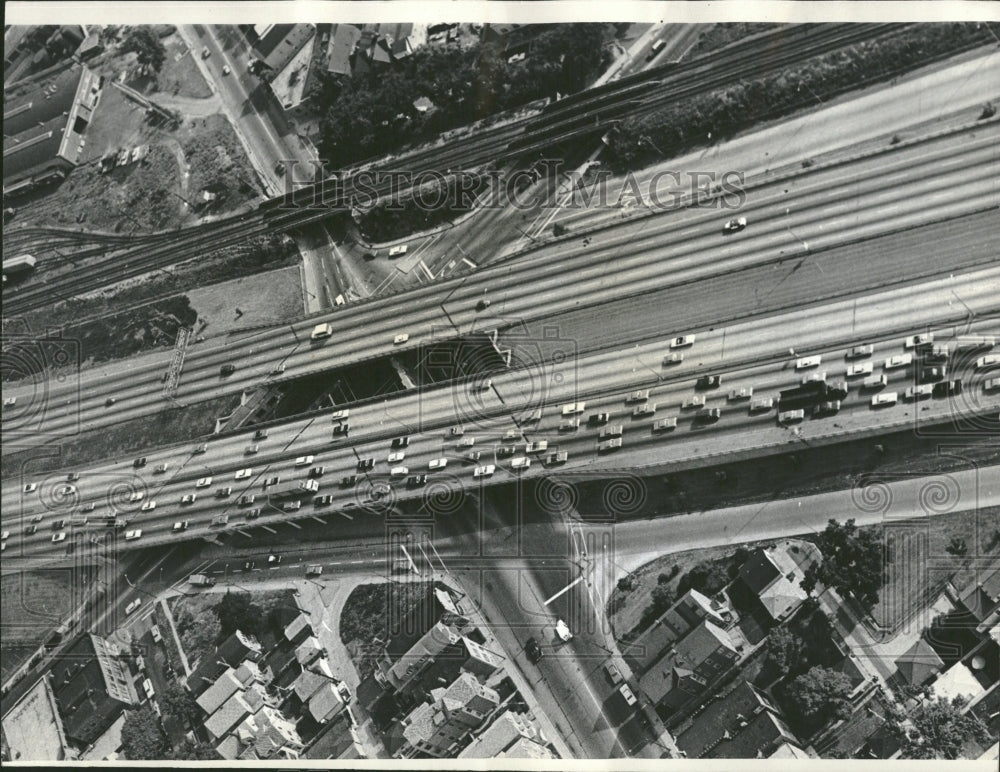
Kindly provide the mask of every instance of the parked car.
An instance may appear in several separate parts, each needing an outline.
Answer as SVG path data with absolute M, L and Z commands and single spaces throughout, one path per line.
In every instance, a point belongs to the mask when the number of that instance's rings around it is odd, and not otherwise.
M 536 663 L 543 657 L 543 653 L 535 637 L 530 637 L 526 642 L 525 647 L 525 651 L 529 659 L 532 663 Z

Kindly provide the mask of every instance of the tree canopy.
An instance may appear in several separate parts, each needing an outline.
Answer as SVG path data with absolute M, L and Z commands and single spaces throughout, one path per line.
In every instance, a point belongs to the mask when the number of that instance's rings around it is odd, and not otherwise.
M 193 725 L 201 719 L 203 714 L 196 702 L 194 696 L 175 681 L 171 681 L 166 688 L 159 696 L 161 706 L 164 713 L 172 715 L 186 725 Z
M 127 760 L 159 760 L 163 759 L 168 749 L 166 737 L 162 729 L 159 717 L 147 703 L 138 709 L 126 711 L 126 715 L 121 734 L 122 750 Z
M 253 636 L 260 636 L 263 628 L 264 613 L 261 607 L 251 601 L 249 593 L 239 593 L 229 590 L 214 608 L 219 620 L 220 626 L 219 643 L 237 630 Z
M 974 741 L 985 747 L 992 745 L 993 740 L 986 725 L 976 716 L 961 712 L 966 703 L 960 696 L 950 701 L 943 697 L 925 702 L 908 715 L 913 727 L 907 727 L 897 721 L 896 730 L 903 743 L 903 757 L 914 759 L 958 759 L 966 743 Z
M 151 71 L 158 72 L 166 60 L 166 49 L 154 32 L 152 27 L 146 26 L 137 26 L 129 28 L 121 46 L 122 51 L 136 53 L 136 62 Z
M 832 518 L 823 532 L 819 534 L 816 543 L 824 558 L 818 565 L 809 568 L 801 585 L 810 593 L 818 582 L 834 587 L 842 594 L 850 594 L 868 610 L 877 604 L 883 581 L 883 549 L 879 533 L 875 529 L 861 530 L 856 527 L 854 518 L 841 524 Z
M 803 660 L 805 646 L 803 640 L 786 626 L 780 626 L 770 632 L 767 643 L 768 658 L 779 672 L 784 676 L 796 670 Z
M 166 760 L 213 760 L 217 761 L 221 758 L 214 748 L 208 745 L 185 738 L 185 739 L 171 750 L 166 756 Z
M 819 666 L 817 666 L 793 680 L 788 691 L 789 699 L 799 711 L 805 722 L 814 726 L 819 726 L 830 720 L 847 719 L 851 714 L 852 710 L 849 698 L 852 689 L 850 680 L 844 673 Z

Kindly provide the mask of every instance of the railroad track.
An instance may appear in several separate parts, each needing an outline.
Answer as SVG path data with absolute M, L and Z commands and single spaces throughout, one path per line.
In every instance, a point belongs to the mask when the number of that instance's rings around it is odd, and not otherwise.
M 405 164 L 409 172 L 470 168 L 514 159 L 596 130 L 590 123 L 590 113 L 597 109 L 616 113 L 615 121 L 642 114 L 671 101 L 726 82 L 735 76 L 751 77 L 791 63 L 806 54 L 810 56 L 899 29 L 902 25 L 842 25 L 799 26 L 744 41 L 728 48 L 724 63 L 713 57 L 701 57 L 683 65 L 654 69 L 601 88 L 598 93 L 582 95 L 558 102 L 540 116 L 510 123 L 448 144 L 429 147 L 389 159 L 380 168 L 398 168 Z M 340 209 L 335 207 L 317 208 L 308 205 L 320 191 L 313 185 L 296 192 L 297 208 L 286 207 L 283 196 L 264 202 L 256 212 L 197 226 L 177 234 L 161 234 L 152 241 L 112 256 L 85 269 L 51 279 L 45 283 L 4 292 L 5 313 L 9 316 L 66 299 L 268 232 L 285 232 L 324 219 Z M 347 178 L 344 193 L 347 199 L 358 192 Z M 379 195 L 393 193 L 388 182 L 376 188 Z M 640 90 L 649 100 L 636 100 Z M 759 49 L 766 42 L 767 53 L 763 56 Z M 653 93 L 665 85 L 665 93 Z

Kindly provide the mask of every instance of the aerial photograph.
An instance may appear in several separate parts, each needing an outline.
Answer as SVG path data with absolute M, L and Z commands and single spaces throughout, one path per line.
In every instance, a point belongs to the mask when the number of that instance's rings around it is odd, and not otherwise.
M 7 3 L 4 33 L 0 631 L 0 760 L 5 765 L 175 766 L 476 769 L 738 769 L 737 764 L 807 770 L 834 758 L 880 768 L 889 762 L 965 760 L 965 769 L 997 770 L 1000 748 L 1000 3 L 943 3 L 952 14 L 893 16 L 904 3 L 394 3 Z

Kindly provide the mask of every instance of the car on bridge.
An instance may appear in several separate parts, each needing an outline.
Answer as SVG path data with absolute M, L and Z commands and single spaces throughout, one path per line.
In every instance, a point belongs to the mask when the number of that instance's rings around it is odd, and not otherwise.
M 527 443 L 525 447 L 525 453 L 541 453 L 547 450 L 548 446 L 548 440 L 539 440 L 533 442 Z
M 183 496 L 180 501 L 181 505 L 192 505 L 196 501 L 197 495 L 192 493 L 193 494 L 187 494 Z
M 933 384 L 928 383 L 907 388 L 904 394 L 904 398 L 908 401 L 918 401 L 929 398 L 933 395 Z
M 846 373 L 846 377 L 851 378 L 871 375 L 873 371 L 873 366 L 872 362 L 865 362 L 863 363 L 855 364 L 848 367 Z
M 810 373 L 802 377 L 800 381 L 800 385 L 805 385 L 811 383 L 822 383 L 826 381 L 827 375 L 826 371 L 818 371 L 816 372 Z
M 751 399 L 753 394 L 753 387 L 742 387 L 742 388 L 729 391 L 728 400 L 731 401 L 742 401 Z
M 315 326 L 310 335 L 310 341 L 315 342 L 320 341 L 328 338 L 332 336 L 333 328 L 332 324 L 328 323 L 322 323 Z
M 914 348 L 927 343 L 932 343 L 934 339 L 933 333 L 926 333 L 924 334 L 919 334 L 908 337 L 904 341 L 904 348 Z
M 173 524 L 172 531 L 175 532 L 179 532 L 187 530 L 189 526 L 189 521 L 184 520 L 182 521 L 177 521 Z
M 592 426 L 600 426 L 606 424 L 610 419 L 610 413 L 606 412 L 602 412 L 598 413 L 592 414 L 588 417 L 588 424 Z
M 273 477 L 266 478 L 263 483 L 262 488 L 265 489 L 279 484 L 280 480 L 280 476 L 271 476 Z
M 156 507 L 156 500 L 150 500 L 143 503 L 140 508 L 141 511 L 153 511 Z
M 431 470 L 442 469 L 446 467 L 448 462 L 448 458 L 440 458 L 433 459 L 429 462 L 428 467 Z
M 862 344 L 853 347 L 847 351 L 845 357 L 849 360 L 864 358 L 872 355 L 873 351 L 873 346 L 870 344 Z
M 299 467 L 307 466 L 313 463 L 314 457 L 313 455 L 306 455 L 295 458 L 295 466 Z
M 492 476 L 495 472 L 495 466 L 491 464 L 486 464 L 488 465 L 479 466 L 474 469 L 473 476 L 475 479 Z
M 245 494 L 238 499 L 237 505 L 241 507 L 245 507 L 252 506 L 256 500 L 255 494 Z
M 677 417 L 668 417 L 657 420 L 652 427 L 653 432 L 661 432 L 675 430 L 677 426 Z
M 671 349 L 685 348 L 692 346 L 695 341 L 695 335 L 682 336 L 678 336 L 671 340 L 669 345 Z
M 231 363 L 225 363 L 220 368 L 220 377 L 227 377 L 235 372 L 236 366 Z
M 629 393 L 626 397 L 625 404 L 629 404 L 646 401 L 649 397 L 649 389 L 637 390 Z
M 239 480 L 246 479 L 252 476 L 252 468 L 245 468 L 237 471 L 234 476 L 234 479 Z
M 597 449 L 598 453 L 606 453 L 621 449 L 622 445 L 622 440 L 620 437 L 607 440 L 599 443 Z
M 511 460 L 511 468 L 519 470 L 529 468 L 531 464 L 531 459 L 525 456 L 515 458 Z
M 412 475 L 407 480 L 407 487 L 412 488 L 425 486 L 428 478 L 426 474 Z
M 704 395 L 692 395 L 683 401 L 680 409 L 690 409 L 699 407 L 703 407 L 706 403 L 706 399 Z
M 699 390 L 703 390 L 719 388 L 721 385 L 721 376 L 717 375 L 705 375 L 698 378 L 695 384 L 695 388 Z
M 1000 365 L 1000 355 L 987 355 L 976 360 L 975 367 L 977 370 L 991 368 Z
M 406 343 L 409 339 L 409 335 L 406 333 L 400 333 L 395 336 L 393 340 L 393 345 L 401 345 Z
M 358 472 L 362 472 L 370 471 L 374 468 L 375 464 L 375 459 L 371 457 L 367 457 L 359 460 L 356 467 Z
M 574 402 L 563 405 L 561 409 L 561 415 L 565 417 L 576 415 L 585 412 L 586 402 Z
M 731 234 L 741 231 L 747 227 L 747 217 L 739 217 L 729 220 L 724 224 L 723 229 L 724 234 Z
M 545 461 L 546 466 L 553 466 L 565 463 L 568 459 L 568 451 L 560 451 L 550 454 Z
M 907 366 L 912 363 L 912 354 L 903 354 L 891 357 L 885 360 L 884 367 L 886 369 L 896 369 Z
M 578 418 L 572 418 L 561 421 L 558 428 L 558 431 L 563 432 L 574 431 L 579 428 L 580 423 Z
M 819 354 L 814 356 L 804 357 L 797 360 L 795 365 L 795 369 L 798 370 L 806 369 L 819 366 L 821 364 L 822 358 Z
M 684 359 L 684 354 L 680 352 L 669 354 L 663 357 L 662 364 L 663 366 L 667 366 L 682 363 Z
M 400 462 L 404 460 L 405 456 L 405 451 L 399 450 L 401 451 L 394 451 L 389 453 L 387 457 L 387 462 L 391 464 Z
M 655 414 L 657 407 L 657 403 L 648 403 L 648 404 L 636 406 L 632 412 L 633 419 L 639 419 L 652 416 Z
M 223 487 L 216 490 L 216 498 L 222 499 L 223 498 L 228 498 L 232 492 L 232 488 L 227 486 L 228 487 Z
M 827 417 L 835 415 L 839 412 L 841 405 L 840 400 L 829 400 L 818 404 L 813 407 L 812 416 L 815 419 Z
M 346 436 L 349 432 L 350 428 L 350 424 L 345 422 L 346 423 L 341 423 L 334 426 L 332 435 L 335 440 L 341 437 Z
M 961 378 L 949 381 L 944 381 L 933 384 L 933 395 L 936 397 L 944 397 L 958 395 L 962 393 L 963 385 Z M 990 381 L 985 382 L 985 390 L 990 392 Z M 993 379 L 995 385 L 1000 379 Z
M 349 417 L 350 411 L 349 409 L 341 409 L 336 411 L 331 414 L 331 421 L 336 421 L 343 420 Z
M 704 408 L 695 413 L 695 421 L 704 424 L 717 422 L 721 417 L 721 410 L 718 408 Z
M 340 487 L 345 488 L 352 487 L 356 484 L 358 479 L 356 475 L 349 475 L 341 478 L 340 483 Z
M 394 438 L 391 442 L 391 448 L 396 449 L 400 449 L 408 447 L 409 443 L 409 436 L 403 436 Z
M 883 393 L 875 395 L 871 398 L 871 406 L 874 408 L 887 407 L 897 404 L 898 396 L 896 392 L 883 392 Z
M 126 541 L 136 540 L 142 537 L 142 529 L 133 529 L 125 532 L 124 537 Z
M 195 485 L 196 488 L 202 488 L 210 486 L 213 478 L 211 476 L 208 476 L 198 479 Z

